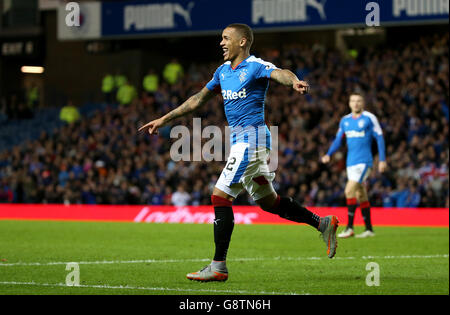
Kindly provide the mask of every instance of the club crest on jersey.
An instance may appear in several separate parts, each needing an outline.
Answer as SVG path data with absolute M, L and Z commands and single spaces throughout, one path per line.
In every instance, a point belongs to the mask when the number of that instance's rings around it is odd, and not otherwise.
M 366 123 L 362 120 L 361 119 L 358 123 L 358 126 L 361 128 L 363 128 L 365 124 Z
M 244 70 L 241 70 L 239 77 L 241 83 L 242 83 L 246 80 L 247 74 L 248 74 L 247 69 L 242 69 Z

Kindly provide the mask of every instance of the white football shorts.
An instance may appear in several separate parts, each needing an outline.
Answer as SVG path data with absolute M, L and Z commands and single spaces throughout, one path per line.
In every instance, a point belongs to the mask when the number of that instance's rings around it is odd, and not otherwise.
M 269 171 L 269 167 L 267 161 L 270 151 L 267 147 L 257 147 L 252 151 L 248 143 L 235 143 L 230 149 L 230 153 L 225 166 L 216 184 L 217 188 L 235 198 L 245 189 L 254 200 L 258 200 L 269 195 L 275 191 L 271 183 L 275 177 L 275 173 Z
M 365 182 L 366 180 L 369 176 L 371 172 L 372 168 L 367 165 L 369 164 L 362 163 L 358 164 L 347 167 L 347 176 L 350 181 L 361 183 Z

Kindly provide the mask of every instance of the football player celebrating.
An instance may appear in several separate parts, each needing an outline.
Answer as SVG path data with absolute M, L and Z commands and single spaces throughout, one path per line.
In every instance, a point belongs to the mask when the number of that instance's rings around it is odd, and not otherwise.
M 373 164 L 373 158 L 371 150 L 372 140 L 376 139 L 379 155 L 379 160 L 378 169 L 380 173 L 384 172 L 387 167 L 385 151 L 385 144 L 381 127 L 375 115 L 369 112 L 364 110 L 364 98 L 362 94 L 354 93 L 350 95 L 349 104 L 352 113 L 345 116 L 341 119 L 336 137 L 326 154 L 322 158 L 322 163 L 328 163 L 332 154 L 338 150 L 341 145 L 343 137 L 346 137 L 348 151 L 346 160 L 348 181 L 345 188 L 345 194 L 347 202 L 348 212 L 348 223 L 347 228 L 337 237 L 346 238 L 354 236 L 353 225 L 355 212 L 357 207 L 357 203 L 359 203 L 364 221 L 366 230 L 362 233 L 355 236 L 362 238 L 375 236 L 371 222 L 370 205 L 366 188 L 364 183 L 370 174 Z
M 211 263 L 199 271 L 187 274 L 187 279 L 201 281 L 224 281 L 228 279 L 228 272 L 226 264 L 226 257 L 234 225 L 232 202 L 244 188 L 262 209 L 291 221 L 308 224 L 318 230 L 326 244 L 328 257 L 332 258 L 335 254 L 337 245 L 336 236 L 338 221 L 336 216 L 320 217 L 302 206 L 299 202 L 289 197 L 281 197 L 275 191 L 272 185 L 275 174 L 269 170 L 267 162 L 271 147 L 271 134 L 265 123 L 264 116 L 265 97 L 270 79 L 292 88 L 300 94 L 306 94 L 309 90 L 308 82 L 301 81 L 289 70 L 281 69 L 250 54 L 250 48 L 254 39 L 252 29 L 244 24 L 231 24 L 223 30 L 220 45 L 223 50 L 224 63 L 218 67 L 212 78 L 203 89 L 172 111 L 160 118 L 152 121 L 141 127 L 140 130 L 147 128 L 150 134 L 156 133 L 158 129 L 174 119 L 190 113 L 201 107 L 219 91 L 223 97 L 226 117 L 231 131 L 230 141 L 231 145 L 229 157 L 212 193 L 211 200 L 215 213 L 214 230 L 215 253 Z

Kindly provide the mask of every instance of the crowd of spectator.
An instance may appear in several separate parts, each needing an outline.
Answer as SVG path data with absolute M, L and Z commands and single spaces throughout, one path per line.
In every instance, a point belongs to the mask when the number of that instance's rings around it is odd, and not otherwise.
M 273 185 L 279 194 L 295 197 L 307 206 L 345 206 L 344 186 L 346 182 L 344 145 L 333 157 L 331 164 L 323 166 L 319 159 L 326 152 L 336 133 L 341 117 L 349 113 L 348 96 L 352 91 L 363 91 L 366 97 L 366 109 L 377 116 L 384 131 L 388 169 L 387 173 L 379 174 L 375 167 L 367 182 L 372 206 L 399 207 L 449 207 L 449 186 L 448 106 L 449 98 L 448 33 L 399 44 L 395 47 L 369 48 L 359 52 L 356 58 L 318 44 L 311 47 L 295 44 L 258 52 L 258 56 L 280 67 L 290 69 L 312 85 L 310 94 L 304 97 L 283 86 L 271 82 L 266 99 L 266 116 L 269 125 L 278 126 L 279 142 L 278 167 Z M 210 79 L 218 63 L 190 64 L 174 81 L 160 80 L 156 91 L 135 98 L 127 106 L 110 106 L 88 118 L 82 118 L 64 126 L 54 134 L 42 133 L 39 139 L 0 153 L 0 202 L 87 204 L 156 204 L 193 205 L 210 204 L 210 194 L 224 166 L 224 161 L 172 161 L 169 150 L 176 139 L 170 139 L 170 126 L 183 125 L 192 128 L 193 117 L 201 117 L 203 127 L 213 125 L 223 129 L 226 125 L 222 99 L 219 94 L 193 116 L 183 117 L 161 129 L 159 137 L 136 132 L 141 125 L 166 113 L 203 87 Z M 235 204 L 253 203 L 245 192 L 239 196 Z

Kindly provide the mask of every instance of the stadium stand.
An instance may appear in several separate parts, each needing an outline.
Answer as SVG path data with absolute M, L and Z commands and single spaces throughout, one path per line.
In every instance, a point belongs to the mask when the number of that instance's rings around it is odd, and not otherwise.
M 341 151 L 333 159 L 331 168 L 322 165 L 318 160 L 326 151 L 336 132 L 340 117 L 349 112 L 347 98 L 350 92 L 360 90 L 365 92 L 367 105 L 366 109 L 377 115 L 382 126 L 386 142 L 389 171 L 382 175 L 374 171 L 369 179 L 371 202 L 373 206 L 400 207 L 449 207 L 448 167 L 449 163 L 448 130 L 449 81 L 448 76 L 448 34 L 382 48 L 361 50 L 356 58 L 344 55 L 339 51 L 320 46 L 285 45 L 278 51 L 269 50 L 257 52 L 259 56 L 281 67 L 290 68 L 302 79 L 308 80 L 312 87 L 311 94 L 305 97 L 294 94 L 285 87 L 272 83 L 267 95 L 266 110 L 268 123 L 279 127 L 279 158 L 275 188 L 282 195 L 294 196 L 307 206 L 341 206 L 345 204 L 343 189 L 345 184 L 345 152 Z M 170 85 L 162 81 L 155 93 L 137 98 L 127 106 L 105 105 L 89 105 L 80 110 L 83 117 L 80 121 L 67 125 L 59 121 L 57 108 L 36 111 L 30 120 L 10 120 L 3 115 L 0 130 L 0 202 L 31 203 L 103 204 L 171 204 L 172 194 L 182 184 L 190 195 L 189 203 L 195 205 L 210 204 L 210 195 L 224 162 L 174 162 L 170 157 L 170 126 L 163 128 L 159 137 L 136 133 L 143 123 L 166 113 L 202 87 L 210 78 L 218 64 L 189 64 L 181 80 Z M 219 95 L 194 116 L 202 118 L 202 126 L 215 125 L 223 128 L 226 123 Z M 172 124 L 192 127 L 192 116 L 180 119 Z M 245 193 L 236 200 L 234 204 L 247 204 L 251 202 Z

